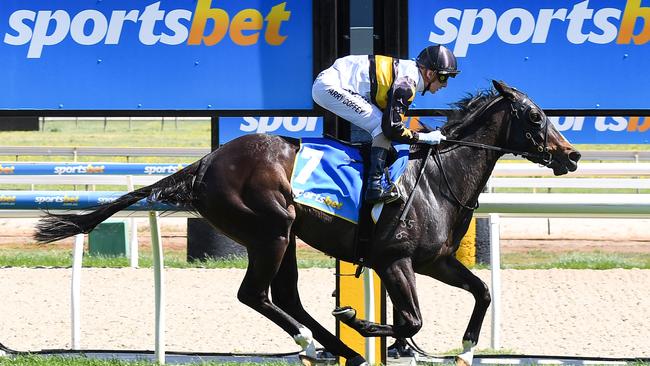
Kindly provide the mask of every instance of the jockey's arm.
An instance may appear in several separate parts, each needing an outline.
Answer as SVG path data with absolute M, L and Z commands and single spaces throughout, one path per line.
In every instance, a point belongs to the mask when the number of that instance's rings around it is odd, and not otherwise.
M 412 144 L 418 142 L 418 133 L 407 128 L 403 122 L 405 114 L 413 100 L 415 95 L 415 82 L 405 78 L 396 80 L 392 88 L 389 92 L 387 100 L 387 104 L 382 117 L 382 132 L 388 138 L 396 142 Z

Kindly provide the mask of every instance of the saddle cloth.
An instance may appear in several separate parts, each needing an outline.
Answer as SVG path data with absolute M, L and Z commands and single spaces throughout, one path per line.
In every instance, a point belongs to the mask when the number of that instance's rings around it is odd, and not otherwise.
M 362 193 L 364 166 L 359 149 L 329 138 L 302 138 L 300 149 L 295 160 L 291 183 L 295 201 L 304 205 L 309 206 L 354 223 L 358 223 L 360 207 L 363 202 Z M 409 145 L 393 145 L 397 152 L 397 157 L 395 161 L 389 168 L 389 174 L 391 181 L 396 182 L 405 170 L 408 162 Z M 386 178 L 382 178 L 383 184 L 387 186 Z

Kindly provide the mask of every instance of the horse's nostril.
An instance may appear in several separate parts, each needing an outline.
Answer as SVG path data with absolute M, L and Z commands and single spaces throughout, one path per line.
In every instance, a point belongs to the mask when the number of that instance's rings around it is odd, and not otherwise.
M 577 150 L 576 152 L 575 150 L 570 153 L 569 154 L 569 159 L 574 162 L 578 162 L 581 157 L 581 155 Z

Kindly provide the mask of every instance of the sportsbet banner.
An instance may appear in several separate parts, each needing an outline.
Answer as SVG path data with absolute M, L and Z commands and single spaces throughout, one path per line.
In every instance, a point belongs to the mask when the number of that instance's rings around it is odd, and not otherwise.
M 549 117 L 549 119 L 562 134 L 570 141 L 575 144 L 650 144 L 650 117 L 587 117 L 581 116 L 579 117 Z M 432 128 L 441 127 L 447 120 L 441 117 L 414 117 L 416 121 Z M 412 119 L 408 122 L 412 127 L 415 126 Z
M 308 137 L 321 137 L 323 132 L 323 121 L 322 117 L 221 117 L 219 120 L 219 143 L 224 144 L 242 135 L 256 133 L 266 133 L 297 138 Z
M 650 0 L 555 0 L 537 1 L 531 0 L 507 1 L 465 0 L 450 1 L 428 0 L 409 0 L 409 56 L 414 58 L 423 47 L 434 44 L 443 44 L 450 48 L 458 58 L 460 73 L 448 86 L 433 97 L 416 99 L 416 108 L 447 108 L 448 104 L 462 98 L 466 92 L 489 87 L 489 79 L 501 79 L 527 93 L 543 108 L 572 109 L 650 109 L 648 86 L 650 82 Z
M 294 0 L 151 0 L 147 1 L 117 0 L 104 1 L 90 0 L 3 0 L 0 9 L 0 109 L 91 110 L 148 110 L 273 109 L 311 109 L 312 57 L 312 1 Z

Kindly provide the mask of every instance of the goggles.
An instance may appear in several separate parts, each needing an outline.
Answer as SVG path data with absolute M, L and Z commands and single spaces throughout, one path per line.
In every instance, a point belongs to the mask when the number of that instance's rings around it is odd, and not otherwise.
M 448 81 L 449 78 L 451 77 L 453 77 L 448 74 L 444 74 L 436 73 L 437 74 L 437 78 L 439 82 L 443 84 Z

